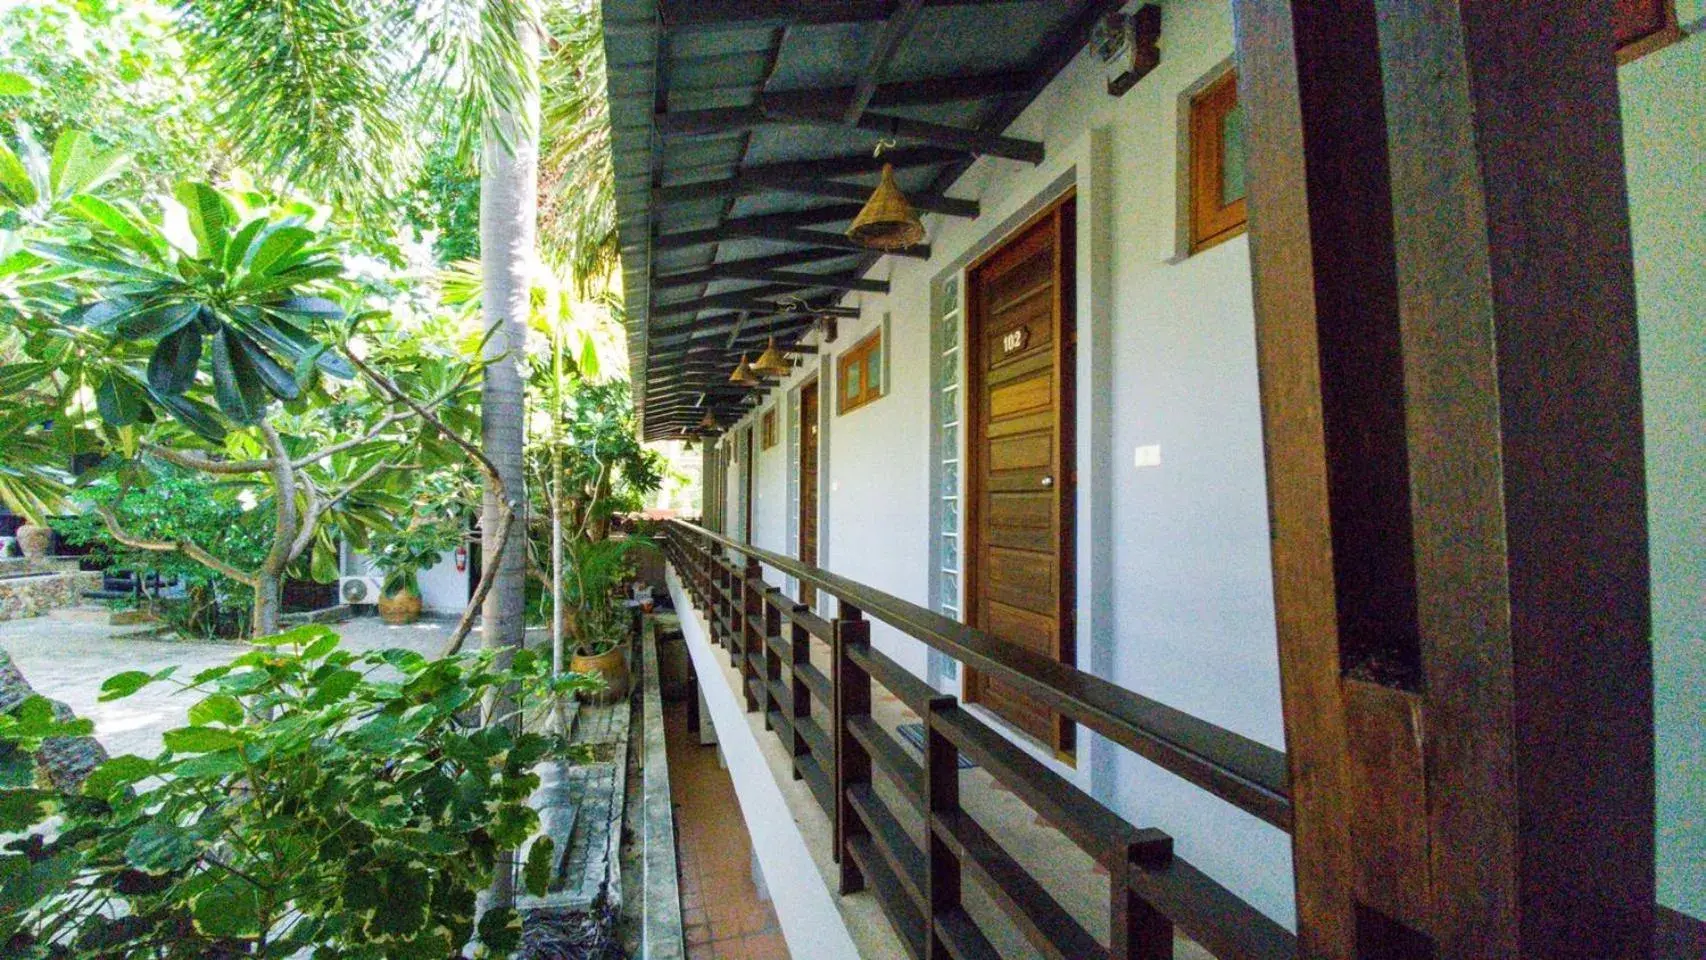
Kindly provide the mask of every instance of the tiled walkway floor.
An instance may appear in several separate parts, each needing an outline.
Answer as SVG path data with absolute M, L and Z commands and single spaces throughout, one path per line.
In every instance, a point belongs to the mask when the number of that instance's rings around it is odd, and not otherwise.
M 686 703 L 665 703 L 665 718 L 671 789 L 676 805 L 679 857 L 682 880 L 683 920 L 689 960 L 787 960 L 789 954 L 773 907 L 760 898 L 752 876 L 752 849 L 730 778 L 717 760 L 717 747 L 698 745 L 697 736 L 686 731 Z

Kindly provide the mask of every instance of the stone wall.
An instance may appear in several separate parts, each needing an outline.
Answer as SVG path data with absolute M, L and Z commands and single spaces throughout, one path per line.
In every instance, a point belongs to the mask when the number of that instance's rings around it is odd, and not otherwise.
M 38 616 L 54 609 L 75 605 L 81 602 L 83 593 L 100 589 L 102 576 L 97 572 L 79 571 L 75 560 L 8 558 L 0 561 L 0 621 Z

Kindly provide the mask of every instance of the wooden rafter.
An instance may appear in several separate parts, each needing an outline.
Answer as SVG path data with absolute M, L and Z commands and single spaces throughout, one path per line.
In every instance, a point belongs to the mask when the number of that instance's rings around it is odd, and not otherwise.
M 841 118 L 808 111 L 789 111 L 758 106 L 667 112 L 654 118 L 656 129 L 666 137 L 715 136 L 746 132 L 755 127 L 771 124 L 826 126 L 859 130 L 885 137 L 908 140 L 1036 164 L 1043 160 L 1045 152 L 1042 143 L 975 129 L 950 126 L 888 114 L 866 112 L 851 124 L 844 124 Z
M 810 2 L 795 0 L 671 0 L 661 5 L 665 26 L 672 31 L 691 31 L 785 27 L 880 21 L 890 17 L 894 9 L 893 0 L 814 0 Z M 935 7 L 972 6 L 1011 2 L 1015 0 L 925 0 L 925 5 Z
M 883 23 L 882 29 L 850 98 L 842 114 L 842 122 L 850 126 L 858 124 L 876 91 L 879 82 L 890 61 L 914 26 L 923 10 L 924 0 L 899 0 L 893 12 Z
M 861 209 L 859 204 L 836 204 L 799 211 L 751 216 L 725 220 L 716 227 L 660 234 L 654 240 L 654 249 L 662 251 L 686 248 L 720 240 L 726 235 L 752 235 L 751 231 L 762 231 L 838 222 L 850 221 Z
M 735 177 L 660 186 L 652 191 L 652 202 L 657 205 L 730 196 L 743 192 L 733 187 L 747 178 L 770 181 L 808 180 L 877 173 L 886 164 L 892 164 L 897 170 L 926 166 L 936 166 L 965 159 L 966 151 L 936 147 L 906 147 L 886 151 L 880 159 L 867 152 L 855 155 L 744 166 Z
M 695 185 L 696 190 L 682 190 L 676 195 L 682 198 L 657 205 L 663 209 L 708 199 L 771 192 L 777 192 L 862 201 L 870 196 L 872 186 L 813 177 L 758 176 L 743 174 L 732 178 Z M 973 218 L 979 216 L 981 209 L 979 202 L 930 193 L 908 195 L 908 200 L 916 209 L 958 217 Z
M 891 286 L 888 281 L 867 279 L 852 273 L 821 274 L 799 271 L 742 268 L 730 265 L 715 265 L 708 268 L 656 278 L 653 283 L 653 290 L 659 290 L 685 286 L 696 286 L 723 281 L 747 280 L 768 282 L 806 288 L 824 288 L 850 291 L 888 293 Z

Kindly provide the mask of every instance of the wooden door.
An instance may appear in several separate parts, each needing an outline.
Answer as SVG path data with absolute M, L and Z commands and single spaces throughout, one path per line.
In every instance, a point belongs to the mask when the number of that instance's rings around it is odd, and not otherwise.
M 800 387 L 798 434 L 800 438 L 798 476 L 799 507 L 798 528 L 799 534 L 798 557 L 803 564 L 816 566 L 818 562 L 818 442 L 819 420 L 818 383 L 813 381 Z M 810 584 L 800 584 L 800 603 L 815 605 L 815 590 Z
M 973 624 L 1003 639 L 1069 663 L 1074 662 L 1073 581 L 1073 449 L 1072 424 L 1074 205 L 1070 194 L 1037 217 L 968 270 L 967 608 Z M 967 695 L 1064 754 L 1072 745 L 1070 722 L 1006 682 L 968 670 Z

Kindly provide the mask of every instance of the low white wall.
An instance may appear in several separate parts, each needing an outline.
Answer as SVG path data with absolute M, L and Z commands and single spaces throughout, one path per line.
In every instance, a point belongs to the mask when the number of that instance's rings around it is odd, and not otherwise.
M 698 688 L 716 731 L 717 742 L 731 778 L 751 842 L 791 955 L 816 960 L 858 960 L 859 955 L 832 894 L 821 875 L 765 758 L 735 690 L 724 681 L 723 668 L 710 641 L 707 627 L 687 594 L 673 566 L 665 574 L 686 645 L 701 681 Z

